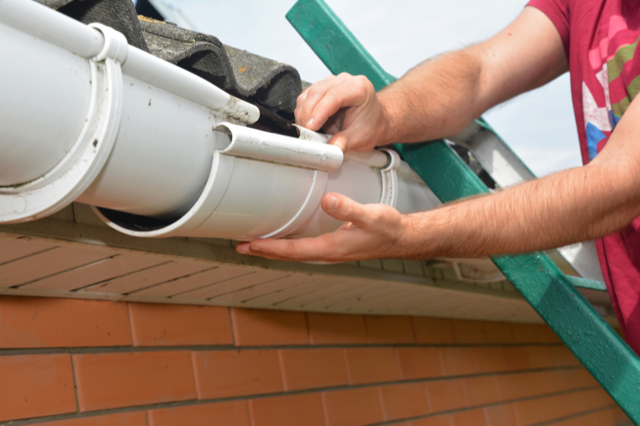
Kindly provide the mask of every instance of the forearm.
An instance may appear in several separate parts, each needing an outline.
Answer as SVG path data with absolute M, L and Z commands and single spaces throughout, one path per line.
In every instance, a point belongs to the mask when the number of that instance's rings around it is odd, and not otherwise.
M 611 164 L 597 164 L 569 170 L 533 181 L 491 195 L 447 205 L 433 211 L 406 216 L 399 248 L 400 257 L 420 258 L 477 256 L 545 250 L 599 237 L 623 228 L 640 214 L 640 198 L 635 180 L 624 176 L 612 179 L 614 175 L 628 173 Z
M 415 142 L 436 139 L 457 134 L 484 111 L 484 103 L 479 99 L 482 64 L 472 48 L 459 51 L 451 52 L 423 63 L 414 68 L 398 81 L 379 92 L 379 98 L 387 118 L 388 135 L 384 139 L 395 142 Z
M 393 84 L 378 94 L 387 118 L 386 142 L 413 142 L 436 139 L 457 134 L 469 123 L 490 108 L 518 95 L 547 83 L 568 70 L 568 65 L 561 39 L 552 22 L 538 9 L 527 7 L 512 24 L 490 39 L 477 45 L 447 54 L 419 65 Z

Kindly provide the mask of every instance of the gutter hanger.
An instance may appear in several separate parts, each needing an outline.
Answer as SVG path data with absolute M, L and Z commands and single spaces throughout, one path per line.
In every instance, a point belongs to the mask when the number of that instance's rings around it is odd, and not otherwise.
M 195 236 L 246 240 L 263 237 L 310 236 L 334 230 L 342 224 L 324 213 L 318 204 L 326 192 L 340 192 L 362 203 L 386 203 L 405 213 L 432 209 L 441 203 L 394 151 L 343 154 L 339 148 L 326 144 L 330 138 L 301 128 L 299 139 L 246 128 L 260 117 L 257 107 L 235 98 L 197 76 L 128 44 L 122 34 L 99 23 L 87 26 L 39 4 L 22 0 L 1 0 L 0 11 L 0 54 L 5 60 L 0 63 L 0 177 L 0 223 L 20 223 L 50 215 L 74 201 L 90 204 L 106 224 L 125 234 L 142 237 Z

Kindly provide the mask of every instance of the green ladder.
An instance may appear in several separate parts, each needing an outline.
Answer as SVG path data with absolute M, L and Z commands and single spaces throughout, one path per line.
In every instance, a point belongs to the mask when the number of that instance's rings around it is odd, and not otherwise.
M 603 290 L 601 283 L 565 275 L 544 252 L 516 255 L 492 256 L 492 260 L 501 271 L 625 412 L 635 424 L 640 424 L 640 360 L 624 341 L 594 310 L 588 301 L 573 286 Z M 330 70 L 335 74 L 347 72 L 353 75 L 366 75 L 378 91 L 395 81 L 394 77 L 385 72 L 323 0 L 298 0 L 286 16 L 289 21 Z M 443 203 L 478 194 L 490 192 L 487 187 L 446 142 L 439 140 L 426 143 L 395 145 L 402 157 L 418 174 Z M 481 117 L 474 123 L 497 136 Z

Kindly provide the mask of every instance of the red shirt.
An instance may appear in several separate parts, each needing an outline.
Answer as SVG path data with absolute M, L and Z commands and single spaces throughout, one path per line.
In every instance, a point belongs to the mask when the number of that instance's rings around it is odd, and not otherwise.
M 539 9 L 549 17 L 559 32 L 569 61 L 573 102 L 583 161 L 585 165 L 600 152 L 630 103 L 640 91 L 640 53 L 637 48 L 640 35 L 640 1 L 628 0 L 532 0 L 527 4 Z M 628 227 L 597 240 L 596 245 L 603 274 L 623 332 L 629 345 L 640 354 L 640 218 L 636 218 Z

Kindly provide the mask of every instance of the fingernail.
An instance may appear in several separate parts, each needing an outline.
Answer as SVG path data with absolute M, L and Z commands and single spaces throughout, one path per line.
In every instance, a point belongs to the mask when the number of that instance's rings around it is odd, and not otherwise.
M 314 121 L 314 118 L 311 118 L 307 123 L 305 127 L 309 127 L 313 125 Z
M 259 252 L 261 251 L 259 247 L 255 245 L 252 245 L 251 247 L 251 251 L 254 252 Z
M 329 196 L 326 205 L 326 209 L 332 211 L 336 208 L 338 203 L 338 199 L 334 196 Z

